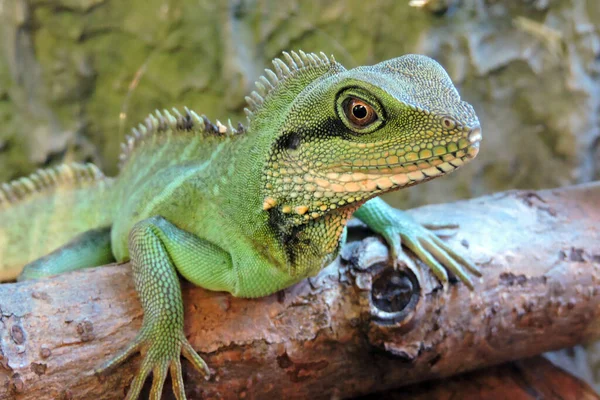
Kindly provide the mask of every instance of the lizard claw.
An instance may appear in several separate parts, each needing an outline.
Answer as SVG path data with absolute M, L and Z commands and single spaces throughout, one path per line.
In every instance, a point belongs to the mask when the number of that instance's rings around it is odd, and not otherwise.
M 420 224 L 424 227 L 429 230 L 455 230 L 459 228 L 459 224 L 451 222 L 441 223 L 440 223 L 429 222 Z
M 394 270 L 397 270 L 402 263 L 410 268 L 417 268 L 414 262 L 402 249 L 402 235 L 400 235 L 396 227 L 387 227 L 380 232 L 390 249 L 390 256 Z
M 180 355 L 182 355 L 191 362 L 195 369 L 202 373 L 207 380 L 210 376 L 210 371 L 206 363 L 194 350 L 182 332 L 176 337 L 168 337 L 164 334 L 150 334 L 151 331 L 160 332 L 159 329 L 142 329 L 135 340 L 118 354 L 95 371 L 96 374 L 104 374 L 108 370 L 123 362 L 133 354 L 138 352 L 142 353 L 143 357 L 140 369 L 133 379 L 125 399 L 133 400 L 138 398 L 146 379 L 150 372 L 154 373 L 149 399 L 154 400 L 160 400 L 165 380 L 169 371 L 172 377 L 173 391 L 177 400 L 185 400 L 186 396 L 184 388 Z
M 382 235 L 390 248 L 390 252 L 395 268 L 401 263 L 411 259 L 402 252 L 402 244 L 410 250 L 423 262 L 430 267 L 433 273 L 446 289 L 449 278 L 448 270 L 467 285 L 470 289 L 474 288 L 470 275 L 482 276 L 477 266 L 454 250 L 438 237 L 432 230 L 436 229 L 456 229 L 458 224 L 420 224 L 407 213 L 394 211 L 393 213 L 376 214 L 377 220 L 371 216 L 368 225 L 374 231 Z M 412 260 L 407 265 L 415 266 Z

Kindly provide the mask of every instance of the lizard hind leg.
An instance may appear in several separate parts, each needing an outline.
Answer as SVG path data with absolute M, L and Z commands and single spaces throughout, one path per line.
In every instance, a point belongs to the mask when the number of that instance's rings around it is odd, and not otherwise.
M 234 278 L 230 255 L 215 245 L 177 227 L 162 217 L 152 217 L 136 223 L 129 235 L 129 250 L 135 286 L 144 312 L 142 327 L 134 341 L 117 355 L 96 370 L 96 374 L 102 374 L 116 366 L 135 353 L 140 352 L 143 358 L 141 366 L 130 387 L 126 399 L 133 399 L 137 398 L 149 373 L 153 371 L 152 398 L 160 398 L 167 372 L 171 372 L 174 392 L 178 400 L 185 399 L 185 395 L 181 369 L 180 355 L 186 357 L 196 369 L 207 377 L 211 374 L 208 366 L 192 347 L 184 335 L 184 309 L 178 271 L 194 283 L 207 288 L 232 289 Z
M 26 265 L 17 279 L 19 281 L 42 278 L 62 273 L 90 267 L 94 267 L 108 264 L 115 261 L 111 250 L 110 227 L 101 228 L 90 230 L 78 235 L 65 245 L 40 258 Z

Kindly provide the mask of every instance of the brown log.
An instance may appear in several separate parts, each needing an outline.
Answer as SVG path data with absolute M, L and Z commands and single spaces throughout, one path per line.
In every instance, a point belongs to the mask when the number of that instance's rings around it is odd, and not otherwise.
M 553 364 L 541 355 L 530 358 L 483 369 L 440 380 L 421 383 L 386 392 L 364 396 L 356 400 L 452 400 L 456 399 L 465 400 L 537 400 L 542 399 L 565 400 L 600 400 L 600 396 L 585 382 L 571 375 Z
M 444 291 L 426 268 L 393 270 L 388 267 L 388 251 L 379 238 L 371 237 L 347 244 L 341 257 L 318 276 L 272 296 L 251 300 L 234 298 L 224 293 L 206 291 L 184 283 L 187 337 L 215 372 L 208 383 L 184 361 L 184 377 L 189 398 L 346 398 L 430 380 L 533 355 L 600 337 L 598 281 L 600 273 L 600 183 L 537 192 L 513 191 L 450 204 L 425 206 L 411 211 L 420 222 L 460 222 L 460 229 L 446 241 L 474 259 L 482 267 L 483 277 L 476 281 L 474 292 L 458 282 Z M 84 270 L 44 280 L 0 285 L 1 335 L 0 399 L 78 398 L 101 399 L 122 398 L 141 359 L 138 355 L 105 377 L 97 377 L 89 372 L 133 339 L 141 324 L 142 314 L 126 264 Z

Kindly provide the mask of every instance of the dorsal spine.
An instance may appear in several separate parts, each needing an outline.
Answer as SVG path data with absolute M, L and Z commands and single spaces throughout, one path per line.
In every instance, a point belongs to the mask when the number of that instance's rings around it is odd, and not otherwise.
M 319 53 L 321 54 L 307 53 L 300 50 L 297 52 L 293 51 L 289 52 L 282 52 L 284 60 L 276 57 L 272 62 L 275 72 L 270 69 L 265 69 L 265 74 L 259 77 L 255 84 L 255 90 L 245 97 L 248 106 L 244 109 L 249 121 L 257 111 L 258 112 L 269 97 L 281 84 L 290 78 L 311 69 L 320 69 L 327 70 L 338 65 L 333 56 L 328 57 L 324 52 Z
M 218 120 L 214 124 L 204 115 L 200 115 L 185 106 L 183 114 L 174 107 L 171 112 L 165 109 L 162 111 L 157 110 L 152 114 L 145 118 L 144 122 L 133 128 L 130 135 L 126 136 L 125 142 L 121 144 L 121 152 L 119 158 L 119 166 L 121 170 L 134 151 L 146 138 L 168 131 L 179 133 L 207 134 L 219 136 L 230 136 L 242 134 L 247 130 L 240 122 L 235 128 L 229 119 L 226 126 Z
M 64 164 L 51 168 L 38 170 L 29 176 L 20 178 L 11 182 L 0 185 L 0 209 L 27 199 L 33 195 L 64 186 L 74 187 L 82 186 L 91 182 L 106 179 L 105 175 L 100 171 L 98 167 L 90 163 L 83 164 L 79 163 L 72 163 L 70 164 Z
M 168 131 L 176 133 L 210 134 L 220 136 L 229 136 L 238 135 L 246 132 L 246 128 L 239 122 L 235 128 L 229 119 L 226 125 L 217 120 L 214 125 L 205 115 L 200 115 L 186 107 L 183 113 L 174 108 L 170 111 L 166 110 L 157 110 L 136 127 L 132 129 L 131 134 L 127 136 L 125 142 L 121 144 L 121 152 L 119 158 L 119 166 L 121 170 L 134 151 L 145 139 L 154 135 Z M 306 53 L 300 50 L 296 52 L 283 52 L 283 59 L 276 58 L 272 61 L 275 71 L 266 68 L 264 75 L 259 78 L 255 84 L 256 89 L 249 94 L 246 98 L 248 106 L 244 109 L 249 122 L 254 114 L 260 110 L 271 95 L 289 79 L 303 73 L 320 71 L 324 72 L 334 67 L 341 67 L 335 60 L 333 56 L 328 56 L 322 52 L 318 55 L 314 53 Z

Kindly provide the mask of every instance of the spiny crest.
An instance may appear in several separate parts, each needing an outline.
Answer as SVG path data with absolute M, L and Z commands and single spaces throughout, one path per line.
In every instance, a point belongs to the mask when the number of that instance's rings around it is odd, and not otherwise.
M 40 169 L 27 177 L 23 177 L 8 183 L 4 183 L 0 185 L 0 209 L 24 200 L 37 193 L 45 192 L 54 188 L 67 186 L 72 187 L 82 186 L 87 183 L 101 180 L 106 178 L 99 168 L 93 164 L 89 163 L 84 164 L 78 163 L 73 163 L 69 164 L 63 164 L 52 168 L 44 169 Z
M 169 131 L 175 133 L 200 133 L 210 134 L 218 136 L 233 136 L 245 133 L 245 128 L 240 122 L 235 129 L 229 119 L 227 125 L 222 124 L 218 119 L 214 125 L 205 115 L 199 115 L 185 106 L 183 114 L 175 108 L 172 109 L 172 113 L 165 109 L 162 111 L 156 110 L 154 114 L 150 114 L 145 120 L 136 127 L 133 128 L 131 134 L 126 136 L 125 142 L 121 144 L 121 153 L 119 157 L 119 167 L 122 168 L 133 152 L 143 140 L 156 134 Z
M 249 120 L 261 107 L 267 98 L 280 84 L 288 79 L 308 70 L 313 69 L 328 69 L 337 64 L 333 56 L 328 57 L 325 53 L 321 52 L 319 54 L 313 53 L 306 53 L 301 50 L 297 52 L 282 52 L 284 61 L 277 57 L 272 61 L 275 72 L 270 69 L 265 69 L 265 74 L 258 79 L 255 83 L 256 90 L 252 91 L 249 96 L 245 97 L 248 107 L 244 109 Z

